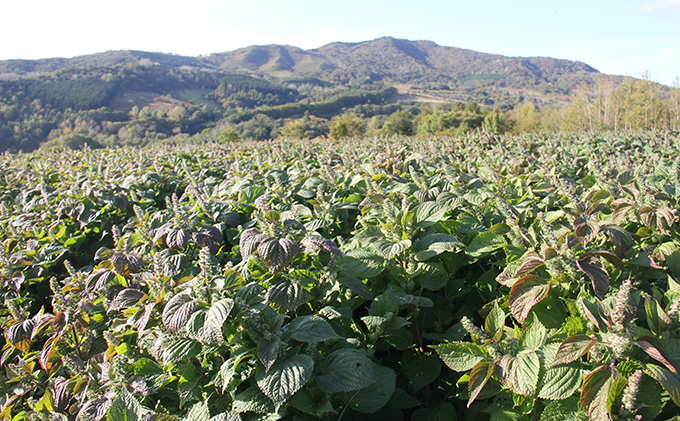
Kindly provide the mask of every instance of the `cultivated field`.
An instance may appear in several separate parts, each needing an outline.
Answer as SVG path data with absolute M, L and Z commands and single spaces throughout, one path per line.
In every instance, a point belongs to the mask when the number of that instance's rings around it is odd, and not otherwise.
M 680 138 L 677 134 L 545 135 L 500 136 L 473 134 L 454 138 L 406 138 L 187 145 L 37 153 L 0 156 L 0 320 L 4 334 L 0 362 L 0 419 L 23 420 L 313 420 L 589 420 L 670 419 L 680 414 L 680 231 L 676 222 L 680 182 Z

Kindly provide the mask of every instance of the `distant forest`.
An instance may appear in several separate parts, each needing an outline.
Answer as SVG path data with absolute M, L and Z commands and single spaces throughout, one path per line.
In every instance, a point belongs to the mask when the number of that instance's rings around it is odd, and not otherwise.
M 246 50 L 235 56 L 200 59 L 146 52 L 143 58 L 133 52 L 111 52 L 80 58 L 0 62 L 0 151 L 29 151 L 40 148 L 92 146 L 143 145 L 160 142 L 262 140 L 280 137 L 294 138 L 411 135 L 457 135 L 473 130 L 484 130 L 497 133 L 539 131 L 680 130 L 680 86 L 667 87 L 653 82 L 649 76 L 639 79 L 610 76 L 552 59 L 512 62 L 520 76 L 514 79 L 489 71 L 455 78 L 435 74 L 406 83 L 419 67 L 417 61 L 403 74 L 369 72 L 369 64 L 358 62 L 353 74 L 339 72 L 339 64 L 320 63 L 318 71 L 296 74 L 291 69 L 304 63 L 293 54 L 284 60 L 287 49 Z M 441 55 L 450 51 L 418 44 L 419 48 Z M 396 60 L 407 46 L 397 43 L 391 59 Z M 341 46 L 326 56 L 337 58 L 346 46 Z M 473 69 L 474 61 L 468 61 L 464 69 Z M 537 77 L 532 83 L 529 73 Z

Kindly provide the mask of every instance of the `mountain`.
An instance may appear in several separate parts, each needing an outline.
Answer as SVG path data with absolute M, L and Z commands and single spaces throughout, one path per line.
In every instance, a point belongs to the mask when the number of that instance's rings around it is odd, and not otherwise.
M 367 77 L 375 81 L 385 81 L 397 83 L 462 83 L 485 80 L 510 82 L 518 80 L 527 85 L 539 85 L 559 82 L 560 78 L 586 78 L 599 72 L 590 66 L 581 62 L 540 57 L 508 57 L 452 47 L 440 46 L 431 41 L 413 41 L 384 37 L 375 40 L 357 43 L 332 43 L 314 50 L 305 50 L 295 47 L 279 45 L 253 46 L 224 53 L 210 55 L 204 61 L 232 71 L 241 71 L 277 77 L 296 76 L 309 76 L 331 81 L 346 83 L 353 79 Z
M 579 84 L 592 81 L 600 75 L 597 70 L 581 62 L 540 57 L 509 57 L 438 45 L 430 41 L 413 41 L 385 37 L 360 43 L 331 43 L 316 49 L 306 50 L 287 45 L 252 46 L 231 51 L 196 57 L 130 50 L 105 52 L 69 58 L 0 61 L 0 151 L 32 150 L 48 141 L 62 139 L 74 133 L 104 145 L 143 144 L 182 135 L 206 134 L 212 136 L 229 126 L 246 138 L 264 139 L 277 135 L 284 124 L 292 119 L 305 119 L 305 133 L 324 134 L 332 117 L 349 110 L 366 119 L 375 118 L 380 125 L 395 111 L 404 110 L 417 114 L 424 103 L 457 103 L 474 101 L 469 110 L 475 110 L 465 127 L 477 127 L 494 106 L 503 111 L 528 101 L 539 107 L 567 103 Z

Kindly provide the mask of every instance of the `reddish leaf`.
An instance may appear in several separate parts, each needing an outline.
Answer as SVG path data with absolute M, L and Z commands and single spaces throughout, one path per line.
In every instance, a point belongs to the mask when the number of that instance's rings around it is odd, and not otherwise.
M 612 217 L 614 224 L 619 225 L 622 221 L 627 213 L 634 208 L 635 202 L 630 199 L 626 198 L 621 198 L 613 201 L 611 204 L 613 210 Z
M 587 353 L 590 349 L 597 341 L 586 335 L 575 335 L 568 338 L 561 343 L 557 351 L 554 359 L 550 364 L 550 366 L 561 364 L 567 364 L 580 358 Z
M 609 421 L 610 419 L 607 409 L 607 401 L 612 381 L 612 372 L 609 366 L 600 366 L 591 372 L 584 380 L 580 398 L 580 403 L 590 420 L 595 421 Z
M 641 348 L 651 357 L 664 365 L 673 373 L 678 374 L 676 369 L 670 361 L 665 351 L 663 344 L 658 341 L 658 339 L 652 336 L 640 336 L 637 341 L 632 342 Z
M 586 242 L 590 242 L 596 237 L 599 232 L 599 225 L 595 219 L 590 217 L 577 217 L 574 221 L 574 231 L 577 236 L 585 238 Z
M 576 260 L 578 268 L 590 278 L 596 296 L 603 299 L 607 291 L 610 282 L 609 275 L 600 261 L 597 257 L 590 255 L 585 255 Z
M 495 364 L 484 361 L 479 361 L 473 368 L 470 374 L 470 377 L 468 385 L 469 391 L 469 399 L 467 405 L 468 408 L 480 393 L 493 373 Z
M 532 307 L 546 297 L 550 288 L 550 283 L 544 279 L 538 276 L 529 274 L 516 281 L 511 289 L 509 297 L 509 303 L 510 309 L 514 317 L 522 324 L 527 317 Z

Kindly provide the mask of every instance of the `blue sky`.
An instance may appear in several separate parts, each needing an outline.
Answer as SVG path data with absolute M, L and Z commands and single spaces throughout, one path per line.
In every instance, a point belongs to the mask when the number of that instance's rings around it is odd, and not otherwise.
M 5 0 L 2 9 L 3 20 L 0 29 L 0 59 L 68 57 L 110 50 L 131 49 L 193 55 L 227 51 L 255 44 L 288 44 L 310 49 L 335 41 L 356 42 L 387 36 L 414 40 L 421 39 L 431 40 L 439 44 L 510 56 L 544 56 L 583 61 L 604 73 L 639 77 L 642 72 L 648 71 L 653 79 L 669 85 L 680 75 L 680 0 L 600 0 L 544 1 L 438 0 L 403 1 L 342 0 L 330 1 L 285 0 L 189 0 L 59 0 Z

